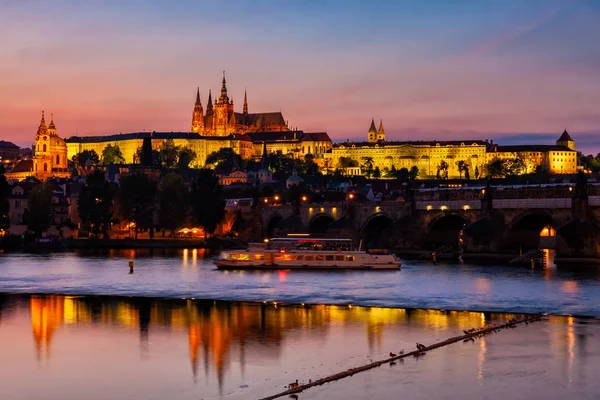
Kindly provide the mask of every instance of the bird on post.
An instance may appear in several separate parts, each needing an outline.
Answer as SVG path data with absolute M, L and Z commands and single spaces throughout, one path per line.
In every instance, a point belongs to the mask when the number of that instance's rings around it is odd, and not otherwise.
M 418 343 L 416 343 L 416 346 L 418 350 L 423 350 L 427 347 L 425 345 Z

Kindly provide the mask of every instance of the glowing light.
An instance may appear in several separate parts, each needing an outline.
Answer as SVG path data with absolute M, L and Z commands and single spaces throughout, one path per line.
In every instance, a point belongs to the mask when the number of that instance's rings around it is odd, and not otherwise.
M 280 197 L 277 195 L 274 197 L 275 201 L 279 201 Z
M 312 213 L 313 211 L 313 207 L 310 207 L 309 209 L 309 213 Z
M 426 210 L 432 210 L 433 207 L 431 205 L 427 205 L 426 208 Z
M 464 205 L 463 208 L 463 210 L 469 210 L 470 208 L 470 206 L 468 205 Z
M 264 201 L 264 203 L 268 203 L 268 199 L 265 198 Z
M 302 198 L 301 198 L 303 202 L 306 202 L 307 200 L 307 196 L 302 196 Z
M 440 208 L 440 210 L 444 210 L 442 211 L 448 210 L 448 207 L 444 205 L 443 204 Z
M 354 198 L 354 194 L 352 193 L 351 193 L 348 195 L 349 199 L 353 199 Z
M 267 239 L 266 237 L 264 240 L 264 243 L 268 243 L 269 241 L 268 237 Z
M 322 212 L 326 211 L 325 210 L 324 207 L 321 207 L 320 210 Z

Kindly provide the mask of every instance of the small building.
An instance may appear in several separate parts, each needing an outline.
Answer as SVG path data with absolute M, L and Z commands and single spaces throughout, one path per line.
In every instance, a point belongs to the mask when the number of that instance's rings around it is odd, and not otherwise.
M 298 176 L 296 171 L 294 171 L 293 175 L 290 176 L 286 181 L 286 188 L 288 189 L 292 187 L 293 186 L 297 186 L 301 184 L 301 183 L 305 181 L 299 176 Z
M 235 169 L 228 174 L 219 176 L 219 183 L 224 186 L 228 186 L 234 183 L 248 183 L 248 174 L 243 171 Z

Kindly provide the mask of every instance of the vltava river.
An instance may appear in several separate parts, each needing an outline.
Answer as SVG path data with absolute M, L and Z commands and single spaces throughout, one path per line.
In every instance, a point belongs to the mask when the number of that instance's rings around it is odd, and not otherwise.
M 276 301 L 290 303 L 331 304 L 506 312 L 541 312 L 551 314 L 589 316 L 600 316 L 600 271 L 597 267 L 559 268 L 554 266 L 536 267 L 466 264 L 433 264 L 429 262 L 403 261 L 402 271 L 303 272 L 219 272 L 202 249 L 182 250 L 120 250 L 97 252 L 71 252 L 42 255 L 11 253 L 0 255 L 0 292 L 116 295 L 227 300 Z M 128 260 L 135 260 L 135 274 L 129 275 Z

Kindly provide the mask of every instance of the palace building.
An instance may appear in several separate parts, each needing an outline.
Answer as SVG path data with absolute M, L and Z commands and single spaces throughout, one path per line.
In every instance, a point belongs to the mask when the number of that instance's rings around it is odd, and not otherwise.
M 475 169 L 479 170 L 479 176 L 484 176 L 487 164 L 495 159 L 509 159 L 522 158 L 525 162 L 525 173 L 534 173 L 539 165 L 554 174 L 571 174 L 577 172 L 577 153 L 575 149 L 575 143 L 565 129 L 555 145 L 518 145 L 504 146 L 481 140 L 427 141 L 386 141 L 382 120 L 377 130 L 373 118 L 365 142 L 344 142 L 335 144 L 327 155 L 329 169 L 343 168 L 340 159 L 353 160 L 355 166 L 345 168 L 348 175 L 362 174 L 360 166 L 368 159 L 372 160 L 373 169 L 378 167 L 382 173 L 394 169 L 398 170 L 404 168 L 409 170 L 415 166 L 419 169 L 419 178 L 435 178 L 440 165 L 444 160 L 448 165 L 448 178 L 458 178 L 464 174 L 459 169 L 459 161 L 468 166 L 471 177 L 475 177 Z

